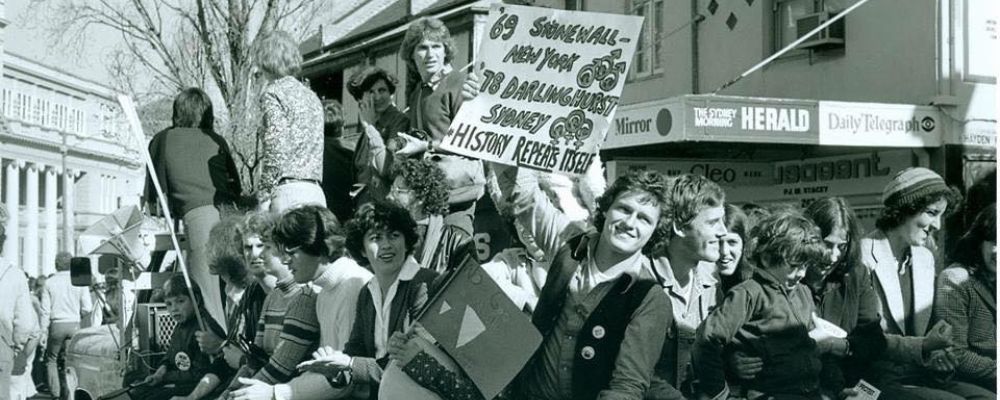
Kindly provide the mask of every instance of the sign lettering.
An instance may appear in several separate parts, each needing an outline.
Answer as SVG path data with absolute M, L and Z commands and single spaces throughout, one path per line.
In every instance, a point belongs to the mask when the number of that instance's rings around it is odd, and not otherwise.
M 547 9 L 493 3 L 490 11 L 489 34 L 484 36 L 479 49 L 478 72 L 482 77 L 479 95 L 462 106 L 442 142 L 442 149 L 483 160 L 569 175 L 584 174 L 595 159 L 619 103 L 629 65 L 632 61 L 643 17 Z M 649 132 L 652 124 L 650 120 L 616 121 L 619 132 Z

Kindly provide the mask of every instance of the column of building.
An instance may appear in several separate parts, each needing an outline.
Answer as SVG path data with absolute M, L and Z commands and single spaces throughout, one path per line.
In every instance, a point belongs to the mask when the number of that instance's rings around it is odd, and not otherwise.
M 6 234 L 7 239 L 4 245 L 3 257 L 15 263 L 19 262 L 20 215 L 19 217 L 20 191 L 20 170 L 24 165 L 24 161 L 14 160 L 9 160 L 5 168 L 5 179 L 6 191 L 4 202 L 7 207 L 9 216 L 7 221 Z
M 41 270 L 43 274 L 55 273 L 55 259 L 58 247 L 58 221 L 57 200 L 58 176 L 60 172 L 60 168 L 49 166 L 45 169 L 45 187 L 44 210 L 45 229 L 44 233 Z
M 63 171 L 59 168 L 38 163 L 12 159 L 4 159 L 0 165 L 3 165 L 2 183 L 6 188 L 2 201 L 8 210 L 8 218 L 5 226 L 7 239 L 3 245 L 3 257 L 19 266 L 30 275 L 35 276 L 54 273 L 54 261 L 58 250 L 74 251 L 75 235 L 75 180 L 82 172 L 77 170 L 69 170 Z M 59 218 L 58 179 L 63 179 L 63 212 L 67 213 L 68 227 L 63 228 L 62 247 L 59 246 L 59 228 L 64 224 Z M 40 185 L 38 172 L 42 172 L 44 180 L 44 211 L 39 209 Z M 25 170 L 25 180 L 22 186 L 20 172 Z M 23 194 L 25 200 L 22 208 L 20 199 Z M 22 228 L 22 215 L 25 223 Z M 23 248 L 19 243 L 23 240 Z
M 72 169 L 63 170 L 63 204 L 64 220 L 63 243 L 61 250 L 75 253 L 75 182 L 79 175 L 80 171 Z
M 39 164 L 28 162 L 26 172 L 25 205 L 26 231 L 24 237 L 24 252 L 22 266 L 27 273 L 32 276 L 38 276 L 41 271 L 39 267 L 39 190 Z

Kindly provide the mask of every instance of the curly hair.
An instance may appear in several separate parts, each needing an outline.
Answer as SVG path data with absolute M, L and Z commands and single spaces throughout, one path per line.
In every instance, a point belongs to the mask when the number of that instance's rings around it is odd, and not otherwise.
M 810 268 L 829 261 L 829 251 L 824 245 L 820 236 L 820 230 L 814 222 L 795 211 L 781 211 L 773 214 L 763 219 L 752 230 L 750 236 L 748 263 L 754 268 L 765 270 L 781 265 L 785 263 L 790 266 Z
M 962 201 L 962 197 L 958 190 L 949 186 L 947 190 L 932 192 L 920 197 L 909 203 L 891 207 L 889 206 L 883 207 L 880 214 L 875 223 L 876 228 L 884 232 L 888 231 L 900 226 L 908 219 L 920 213 L 930 205 L 943 199 L 947 202 L 948 208 L 942 217 L 949 215 L 955 211 L 957 205 Z
M 299 50 L 298 44 L 290 33 L 283 31 L 274 31 L 267 33 L 265 37 L 260 38 L 258 43 L 254 47 L 255 65 L 263 71 L 271 75 L 278 77 L 282 77 L 294 75 L 299 73 L 303 62 L 303 58 Z
M 406 209 L 383 199 L 379 199 L 360 207 L 346 226 L 346 248 L 359 265 L 366 266 L 371 265 L 365 255 L 364 240 L 366 235 L 373 230 L 380 230 L 397 231 L 403 234 L 406 248 L 407 255 L 412 254 L 420 238 L 416 230 L 417 224 Z
M 245 238 L 251 236 L 258 236 L 262 242 L 267 242 L 272 241 L 273 231 L 277 223 L 277 217 L 269 212 L 257 211 L 247 213 L 239 227 L 241 237 Z
M 443 43 L 445 51 L 445 64 L 451 64 L 455 53 L 455 45 L 448 28 L 440 19 L 432 17 L 423 17 L 412 22 L 409 27 L 405 35 L 401 45 L 399 54 L 407 67 L 408 76 L 416 76 L 418 70 L 413 57 L 414 51 L 419 44 L 425 40 Z
M 327 136 L 339 136 L 342 131 L 344 123 L 343 108 L 340 102 L 335 99 L 324 99 L 322 103 L 324 111 L 324 134 Z
M 373 66 L 369 66 L 359 70 L 352 75 L 347 86 L 347 90 L 356 101 L 360 101 L 367 92 L 379 81 L 384 81 L 390 94 L 395 94 L 396 88 L 398 84 L 398 79 L 387 71 L 379 67 Z M 412 48 L 409 55 L 412 62 Z
M 286 212 L 276 224 L 273 230 L 273 239 L 275 243 L 287 249 L 297 247 L 307 254 L 316 257 L 325 257 L 329 260 L 335 260 L 343 256 L 345 240 L 342 227 L 335 216 L 328 208 L 317 205 L 305 205 Z
M 448 201 L 449 191 L 444 173 L 435 162 L 425 159 L 404 159 L 396 163 L 394 169 L 394 176 L 401 178 L 408 188 L 413 191 L 413 195 L 422 202 L 422 212 L 427 215 L 446 215 L 448 211 Z
M 666 237 L 670 221 L 667 194 L 669 190 L 669 184 L 668 179 L 658 172 L 649 170 L 637 170 L 628 170 L 625 175 L 618 177 L 611 185 L 597 200 L 597 208 L 594 214 L 594 225 L 599 231 L 603 231 L 606 220 L 606 214 L 616 200 L 627 193 L 642 193 L 647 194 L 647 201 L 658 207 L 660 214 L 654 230 L 648 242 L 644 245 L 642 250 L 643 254 L 650 254 Z
M 670 220 L 679 228 L 687 227 L 702 209 L 724 206 L 725 201 L 725 193 L 716 183 L 701 175 L 683 174 L 673 178 L 670 186 L 669 197 Z M 670 236 L 674 235 L 671 229 Z
M 251 277 L 243 257 L 243 215 L 230 215 L 222 218 L 216 225 L 211 228 L 206 248 L 208 263 L 211 270 L 231 283 L 244 287 L 249 285 Z
M 823 239 L 839 228 L 844 229 L 846 234 L 846 251 L 844 251 L 830 275 L 831 279 L 839 279 L 845 274 L 849 272 L 853 267 L 863 265 L 860 243 L 861 237 L 864 233 L 860 220 L 856 215 L 847 200 L 841 197 L 820 198 L 812 203 L 804 210 L 804 216 L 812 220 L 820 229 L 820 234 Z
M 960 264 L 968 269 L 972 273 L 976 273 L 984 270 L 985 266 L 981 254 L 980 247 L 983 242 L 997 240 L 997 228 L 996 221 L 997 213 L 996 202 L 985 207 L 978 213 L 969 229 L 959 240 L 949 257 L 952 262 Z

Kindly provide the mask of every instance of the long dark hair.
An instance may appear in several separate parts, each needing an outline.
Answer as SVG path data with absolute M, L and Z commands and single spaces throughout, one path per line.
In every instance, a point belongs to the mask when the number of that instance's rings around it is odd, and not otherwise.
M 846 199 L 839 197 L 830 197 L 816 200 L 805 209 L 804 215 L 814 221 L 820 229 L 823 238 L 827 237 L 838 228 L 844 229 L 846 233 L 846 249 L 841 255 L 827 279 L 839 280 L 855 266 L 862 266 L 862 259 L 860 241 L 863 230 L 861 223 Z
M 986 241 L 997 241 L 997 231 L 996 218 L 997 214 L 996 203 L 992 203 L 977 214 L 969 229 L 959 240 L 949 258 L 952 262 L 960 264 L 969 270 L 970 274 L 981 273 L 986 270 L 980 249 L 981 244 Z
M 725 210 L 724 223 L 728 232 L 737 234 L 741 239 L 743 243 L 743 248 L 735 270 L 730 276 L 720 275 L 722 289 L 724 293 L 734 286 L 752 277 L 753 272 L 752 268 L 746 261 L 749 256 L 748 249 L 750 239 L 748 234 L 751 228 L 747 215 L 743 212 L 741 208 L 727 202 L 724 206 Z

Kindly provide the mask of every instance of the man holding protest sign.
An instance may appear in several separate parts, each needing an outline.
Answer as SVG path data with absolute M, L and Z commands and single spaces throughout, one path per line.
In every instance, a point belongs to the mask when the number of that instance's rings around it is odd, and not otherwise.
M 435 161 L 444 170 L 450 190 L 448 202 L 452 212 L 462 212 L 472 219 L 476 201 L 484 194 L 485 177 L 481 161 L 440 149 L 440 144 L 465 99 L 471 96 L 462 90 L 468 75 L 462 70 L 455 70 L 451 65 L 454 55 L 454 46 L 449 30 L 441 20 L 434 18 L 423 18 L 412 22 L 404 38 L 399 54 L 407 65 L 409 76 L 418 76 L 420 80 L 415 87 L 409 88 L 409 115 L 412 127 L 411 134 L 403 133 L 399 135 L 402 144 L 396 152 L 397 156 L 412 156 L 423 153 L 425 157 Z
M 649 258 L 643 253 L 660 240 L 667 223 L 667 179 L 653 171 L 633 172 L 621 177 L 599 198 L 594 229 L 581 234 L 569 234 L 570 219 L 538 190 L 537 171 L 570 175 L 583 175 L 593 162 L 617 104 L 643 19 L 635 17 L 573 12 L 494 4 L 491 9 L 489 34 L 485 36 L 479 50 L 482 72 L 481 93 L 460 110 L 440 143 L 443 149 L 493 162 L 502 195 L 513 199 L 515 213 L 546 254 L 555 254 L 532 321 L 544 337 L 542 344 L 520 374 L 512 387 L 518 398 L 545 399 L 640 398 L 649 387 L 652 371 L 661 350 L 671 314 L 670 302 L 650 273 Z

